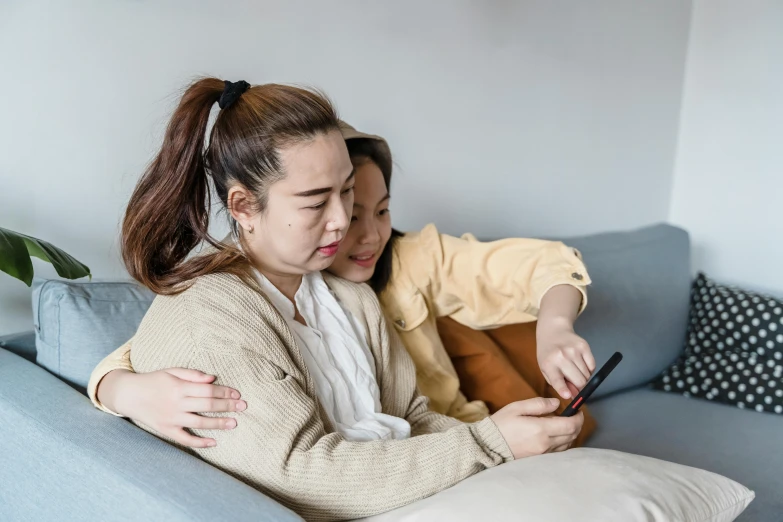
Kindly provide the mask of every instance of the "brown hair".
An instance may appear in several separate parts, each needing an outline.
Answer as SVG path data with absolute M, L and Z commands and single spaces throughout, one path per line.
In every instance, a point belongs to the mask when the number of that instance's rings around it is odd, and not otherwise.
M 379 139 L 361 137 L 357 138 L 347 138 L 346 143 L 351 160 L 356 166 L 368 161 L 374 163 L 382 173 L 387 191 L 390 191 L 393 164 L 390 150 L 386 142 Z M 391 236 L 378 259 L 373 274 L 368 282 L 369 286 L 378 294 L 386 288 L 391 277 L 394 242 L 404 234 L 392 228 Z
M 326 97 L 314 91 L 285 85 L 269 84 L 250 87 L 237 101 L 219 112 L 211 132 L 208 146 L 205 151 L 205 135 L 211 109 L 223 94 L 225 82 L 215 78 L 206 78 L 197 81 L 187 88 L 168 125 L 161 149 L 138 183 L 128 205 L 122 227 L 122 257 L 131 276 L 158 294 L 174 294 L 187 288 L 181 284 L 208 273 L 231 273 L 250 282 L 250 264 L 240 249 L 217 242 L 208 232 L 211 203 L 208 174 L 211 178 L 215 191 L 225 208 L 229 189 L 239 183 L 257 196 L 258 211 L 264 211 L 268 186 L 284 176 L 278 152 L 282 147 L 312 139 L 315 135 L 339 128 L 336 111 Z M 215 247 L 209 253 L 185 259 L 201 242 Z

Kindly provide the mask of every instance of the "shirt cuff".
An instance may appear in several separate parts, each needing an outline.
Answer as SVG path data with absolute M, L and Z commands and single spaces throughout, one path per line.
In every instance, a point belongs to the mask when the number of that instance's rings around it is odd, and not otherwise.
M 548 291 L 552 288 L 556 286 L 565 285 L 571 286 L 577 289 L 581 294 L 581 300 L 577 316 L 583 312 L 587 305 L 588 299 L 587 294 L 587 290 L 586 286 L 574 284 L 572 281 L 563 279 L 552 282 L 545 287 L 538 304 L 538 308 L 540 311 L 541 301 Z
M 581 253 L 575 248 L 560 244 L 560 251 L 563 259 L 547 278 L 542 278 L 543 280 L 536 283 L 539 298 L 536 304 L 538 310 L 540 310 L 541 302 L 548 291 L 555 286 L 566 285 L 574 287 L 581 293 L 582 297 L 578 312 L 578 316 L 583 312 L 587 305 L 588 300 L 587 291 L 587 287 L 592 281 L 583 262 Z
M 105 376 L 112 371 L 118 368 L 114 368 L 106 372 L 101 374 L 94 372 L 90 379 L 87 389 L 88 396 L 95 407 L 104 412 L 119 417 L 125 417 L 111 410 L 103 405 L 98 399 L 97 392 L 100 383 Z

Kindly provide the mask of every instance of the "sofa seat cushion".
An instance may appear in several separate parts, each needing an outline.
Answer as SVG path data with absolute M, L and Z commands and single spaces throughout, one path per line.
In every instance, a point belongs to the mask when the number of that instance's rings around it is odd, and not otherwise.
M 783 437 L 783 418 L 776 415 L 767 415 L 726 405 L 644 388 L 590 402 L 591 411 L 597 420 L 598 428 L 586 445 L 593 447 L 619 450 L 671 461 L 708 470 L 732 478 L 756 492 L 756 498 L 739 520 L 751 522 L 756 521 L 779 520 L 783 509 L 783 453 L 780 448 Z

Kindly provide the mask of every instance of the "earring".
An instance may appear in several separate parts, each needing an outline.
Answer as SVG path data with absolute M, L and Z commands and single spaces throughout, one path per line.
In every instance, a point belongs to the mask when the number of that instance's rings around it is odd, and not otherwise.
M 247 232 L 250 234 L 253 234 L 254 230 L 254 227 L 252 226 L 250 226 L 248 230 L 247 228 Z

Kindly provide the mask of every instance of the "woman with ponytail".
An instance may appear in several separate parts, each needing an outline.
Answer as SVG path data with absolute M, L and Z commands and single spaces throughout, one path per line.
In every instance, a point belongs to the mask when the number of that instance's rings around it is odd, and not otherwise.
M 331 264 L 346 233 L 353 204 L 354 170 L 332 106 L 321 94 L 309 90 L 273 84 L 255 86 L 205 78 L 188 87 L 167 128 L 161 150 L 140 181 L 129 202 L 122 230 L 122 255 L 131 276 L 158 294 L 133 338 L 132 365 L 141 375 L 175 367 L 212 374 L 221 388 L 242 390 L 242 422 L 225 431 L 225 420 L 204 416 L 192 433 L 212 442 L 193 451 L 201 458 L 234 475 L 311 520 L 333 520 L 362 517 L 394 509 L 447 488 L 477 472 L 519 458 L 567 448 L 579 433 L 584 417 L 538 417 L 555 409 L 557 400 L 536 399 L 512 403 L 486 419 L 468 424 L 428 410 L 426 398 L 417 393 L 415 366 L 394 331 L 388 328 L 372 288 L 320 272 Z M 208 235 L 211 186 L 231 217 L 234 234 L 221 242 Z M 206 127 L 214 103 L 221 108 L 207 141 Z M 137 422 L 142 428 L 173 442 L 154 428 Z

